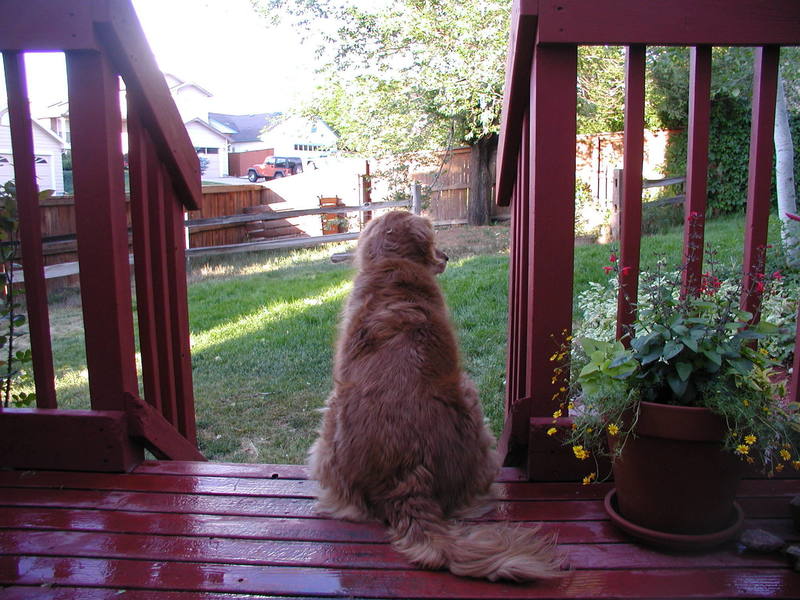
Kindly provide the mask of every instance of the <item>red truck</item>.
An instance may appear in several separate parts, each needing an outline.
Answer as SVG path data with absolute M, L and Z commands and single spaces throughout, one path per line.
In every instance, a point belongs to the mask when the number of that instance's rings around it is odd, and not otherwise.
M 287 157 L 271 156 L 266 158 L 263 163 L 253 165 L 248 168 L 248 181 L 255 183 L 261 178 L 268 180 L 293 175 L 302 172 L 302 159 L 298 157 Z

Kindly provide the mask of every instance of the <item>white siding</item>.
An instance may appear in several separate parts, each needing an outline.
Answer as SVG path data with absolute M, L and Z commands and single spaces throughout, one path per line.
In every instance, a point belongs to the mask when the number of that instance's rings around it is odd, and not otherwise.
M 229 175 L 228 162 L 227 139 L 207 127 L 197 122 L 190 122 L 185 125 L 189 136 L 195 148 L 213 148 L 217 150 L 216 153 L 198 153 L 198 155 L 206 157 L 209 161 L 209 165 L 204 175 L 215 177 L 219 177 Z
M 37 176 L 37 184 L 41 190 L 52 189 L 56 195 L 64 195 L 64 186 L 61 156 L 63 146 L 57 140 L 43 131 L 38 125 L 33 125 L 34 151 L 37 158 L 36 170 Z M 0 155 L 3 159 L 0 168 L 0 185 L 14 178 L 12 163 L 13 163 L 10 127 L 6 125 L 5 119 L 0 126 Z

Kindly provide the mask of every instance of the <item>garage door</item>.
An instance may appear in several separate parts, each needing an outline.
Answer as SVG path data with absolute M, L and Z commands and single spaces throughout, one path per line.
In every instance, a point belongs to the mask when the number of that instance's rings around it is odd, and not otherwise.
M 53 160 L 51 156 L 38 155 L 35 157 L 37 182 L 40 190 L 50 189 L 54 189 L 53 172 L 51 161 Z M 0 184 L 15 178 L 13 163 L 13 156 L 3 152 L 0 156 Z
M 12 163 L 12 159 L 11 155 L 5 154 L 0 154 L 0 185 L 5 183 L 10 180 L 14 179 L 14 171 Z

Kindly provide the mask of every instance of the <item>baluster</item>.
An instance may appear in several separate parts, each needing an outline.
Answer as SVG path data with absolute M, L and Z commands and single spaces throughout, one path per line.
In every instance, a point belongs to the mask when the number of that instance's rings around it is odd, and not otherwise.
M 752 322 L 757 322 L 759 318 L 761 295 L 758 277 L 763 276 L 766 251 L 773 155 L 773 139 L 779 56 L 780 50 L 778 46 L 767 46 L 756 49 L 754 63 L 753 96 L 748 182 L 744 256 L 743 261 L 743 283 L 740 304 L 743 309 L 753 314 Z
M 689 121 L 689 132 L 687 156 L 686 197 L 684 204 L 684 230 L 682 287 L 681 294 L 697 296 L 700 291 L 702 276 L 704 245 L 704 228 L 707 197 L 708 153 L 710 114 L 710 92 L 712 55 L 710 46 L 699 46 L 691 48 L 690 61 Z
M 638 298 L 638 287 L 640 256 L 642 212 L 642 183 L 644 132 L 645 68 L 646 47 L 642 45 L 628 46 L 626 60 L 626 90 L 624 116 L 624 146 L 622 203 L 620 209 L 620 236 L 619 279 L 620 285 L 618 301 L 616 337 L 627 345 L 628 339 L 623 339 L 635 318 L 635 308 Z
M 3 59 L 7 89 L 15 174 L 15 181 L 19 220 L 19 229 L 25 288 L 25 295 L 36 395 L 37 408 L 56 408 L 57 404 L 50 334 L 49 313 L 43 260 L 40 209 L 36 179 L 32 124 L 28 98 L 24 54 L 17 52 L 3 52 Z
M 66 54 L 72 139 L 77 240 L 91 402 L 94 409 L 124 410 L 126 394 L 138 396 L 133 326 L 126 209 L 124 196 L 118 80 L 106 57 L 95 51 L 71 51 Z

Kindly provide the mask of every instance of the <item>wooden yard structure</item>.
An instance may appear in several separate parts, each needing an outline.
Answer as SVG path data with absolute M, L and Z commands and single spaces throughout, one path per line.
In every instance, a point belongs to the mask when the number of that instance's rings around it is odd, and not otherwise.
M 477 581 L 414 568 L 389 547 L 382 525 L 325 520 L 312 512 L 315 487 L 302 466 L 217 464 L 204 461 L 196 446 L 185 271 L 184 211 L 197 209 L 201 197 L 199 163 L 129 0 L 1 0 L 0 36 L 12 128 L 24 267 L 38 406 L 34 409 L 0 409 L 0 594 L 3 598 L 70 599 L 121 598 L 167 600 L 254 598 L 800 598 L 800 578 L 783 556 L 744 553 L 734 543 L 697 555 L 662 552 L 638 544 L 611 525 L 602 505 L 610 484 L 585 486 L 575 483 L 575 463 L 541 431 L 553 410 L 551 337 L 571 328 L 576 54 L 579 43 L 628 45 L 625 169 L 621 261 L 632 270 L 623 287 L 635 290 L 640 241 L 641 149 L 645 49 L 647 44 L 691 45 L 693 59 L 687 211 L 704 212 L 711 45 L 755 45 L 757 53 L 744 272 L 750 274 L 766 238 L 772 121 L 779 46 L 800 44 L 800 4 L 794 0 L 515 0 L 498 162 L 497 199 L 512 206 L 507 423 L 501 446 L 508 466 L 501 472 L 499 508 L 482 519 L 507 519 L 557 532 L 573 570 L 560 580 L 522 585 Z M 23 53 L 37 51 L 66 52 L 76 196 L 76 225 L 92 410 L 60 410 L 54 387 L 30 121 Z M 792 526 L 787 501 L 800 493 L 800 480 L 744 480 L 738 497 L 749 523 L 796 543 L 800 536 Z M 138 339 L 134 332 L 120 143 L 119 76 L 126 82 L 130 147 L 131 199 Z M 791 394 L 797 400 L 799 359 L 796 354 Z M 620 321 L 629 322 L 632 306 L 620 303 Z M 137 351 L 141 358 L 141 391 L 137 379 Z M 146 462 L 145 448 L 158 459 Z

